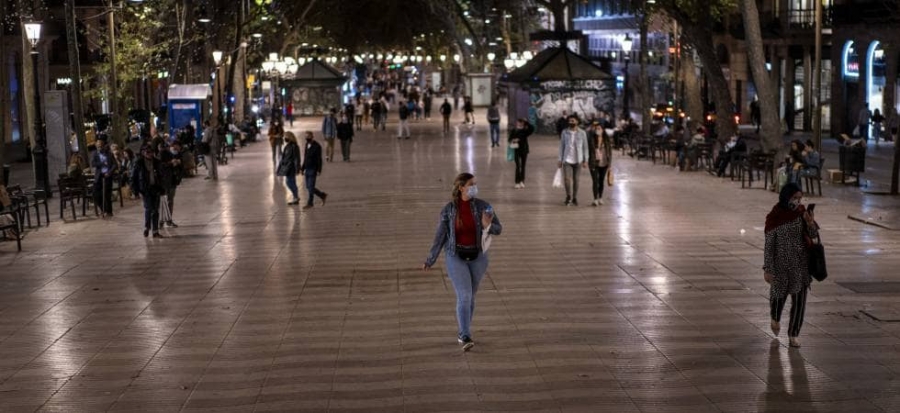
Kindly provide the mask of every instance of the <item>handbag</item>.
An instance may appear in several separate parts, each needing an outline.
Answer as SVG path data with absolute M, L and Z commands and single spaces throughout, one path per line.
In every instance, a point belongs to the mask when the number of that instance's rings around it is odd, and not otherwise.
M 515 147 L 514 149 L 511 145 L 507 147 L 506 160 L 510 162 L 514 161 L 515 159 Z
M 828 275 L 827 271 L 824 247 L 821 242 L 821 237 L 817 236 L 817 243 L 811 245 L 808 249 L 808 270 L 811 276 L 820 282 L 825 280 Z
M 468 246 L 456 245 L 455 251 L 457 256 L 461 259 L 465 261 L 473 261 L 478 258 L 479 251 L 477 246 Z
M 607 185 L 611 187 L 614 183 L 614 175 L 611 168 L 610 168 L 608 169 L 607 170 L 606 178 L 607 182 Z

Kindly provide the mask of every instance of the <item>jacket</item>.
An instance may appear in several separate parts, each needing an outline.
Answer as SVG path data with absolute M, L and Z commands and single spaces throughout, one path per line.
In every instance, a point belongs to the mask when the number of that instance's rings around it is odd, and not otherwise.
M 406 107 L 407 106 L 401 105 L 398 111 L 400 121 L 401 120 L 406 120 L 408 117 L 410 112 L 408 108 Z
M 515 129 L 511 130 L 509 134 L 508 143 L 512 143 L 513 140 L 518 140 L 519 147 L 515 151 L 520 155 L 527 155 L 529 152 L 529 147 L 528 138 L 534 131 L 534 127 L 529 123 L 525 123 L 524 129 Z
M 495 106 L 490 106 L 487 112 L 487 118 L 488 122 L 492 124 L 496 124 L 500 122 L 500 119 L 501 121 L 499 109 Z
M 351 123 L 347 122 L 337 123 L 337 137 L 342 141 L 347 141 L 351 142 L 354 135 L 353 126 Z
M 303 162 L 300 168 L 307 175 L 314 173 L 316 174 L 321 174 L 323 162 L 322 159 L 322 152 L 321 145 L 317 142 L 315 140 L 307 142 Z
M 332 139 L 336 136 L 337 130 L 337 123 L 334 117 L 329 115 L 323 119 L 322 128 L 322 132 L 323 136 L 327 139 Z
M 593 131 L 588 134 L 588 165 L 593 168 L 599 166 L 599 160 L 596 156 L 596 143 L 597 133 Z M 606 161 L 606 166 L 610 166 L 612 157 L 612 148 L 608 137 L 603 137 L 602 147 L 603 155 Z
M 558 160 L 561 162 L 565 162 L 565 152 L 568 140 L 568 135 L 574 133 L 575 137 L 574 141 L 576 152 L 575 151 L 576 159 L 576 163 L 586 163 L 588 159 L 588 148 L 586 135 L 584 130 L 580 128 L 576 128 L 574 132 L 567 128 L 561 133 L 561 137 L 559 145 L 559 156 Z
M 278 176 L 290 176 L 297 175 L 300 171 L 302 169 L 300 163 L 300 153 L 299 146 L 293 142 L 288 142 L 284 148 L 281 160 L 277 172 Z
M 117 172 L 118 168 L 118 163 L 110 150 L 106 147 L 103 151 L 95 151 L 92 157 L 91 164 L 94 169 L 94 177 L 101 177 L 101 169 L 106 166 L 107 172 L 110 176 L 114 176 Z M 105 162 L 101 160 L 101 152 L 105 155 Z
M 145 165 L 145 158 L 141 157 L 134 161 L 134 165 L 131 174 L 131 178 L 130 187 L 134 193 L 142 195 L 150 195 L 161 194 L 163 189 L 162 184 L 162 178 L 160 161 L 155 158 L 151 159 L 154 175 L 151 184 L 151 177 L 150 172 Z
M 449 202 L 442 210 L 433 243 L 428 256 L 426 259 L 425 264 L 430 267 L 434 265 L 442 248 L 447 256 L 456 256 L 455 250 L 456 244 L 455 224 L 457 212 L 454 202 Z M 476 240 L 479 251 L 482 250 L 481 240 L 483 231 L 481 219 L 484 211 L 490 206 L 485 200 L 474 198 L 469 201 L 471 209 L 474 215 L 476 227 Z M 500 235 L 502 231 L 502 226 L 495 211 L 489 231 L 490 235 Z
M 440 113 L 443 115 L 447 116 L 451 115 L 452 111 L 452 105 L 448 102 L 444 102 L 440 107 Z

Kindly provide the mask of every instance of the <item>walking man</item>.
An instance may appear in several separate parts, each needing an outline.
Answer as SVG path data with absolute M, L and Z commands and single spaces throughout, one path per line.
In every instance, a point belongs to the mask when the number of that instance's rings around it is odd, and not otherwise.
M 326 152 L 325 156 L 327 162 L 333 162 L 334 147 L 335 139 L 337 135 L 337 128 L 336 109 L 332 108 L 327 116 L 323 119 L 322 128 L 322 133 L 326 143 Z
M 587 164 L 588 146 L 585 131 L 578 126 L 579 122 L 577 116 L 573 114 L 568 116 L 568 128 L 562 131 L 560 139 L 558 163 L 558 167 L 563 169 L 566 194 L 565 206 L 577 206 L 578 177 L 580 173 L 580 169 L 587 169 Z
M 107 145 L 106 139 L 102 138 L 96 141 L 96 147 L 91 164 L 94 168 L 94 174 L 95 178 L 93 191 L 95 207 L 99 207 L 102 217 L 112 216 L 113 212 L 112 207 L 112 189 L 113 177 L 118 171 L 118 164 L 114 156 Z
M 344 114 L 343 113 L 337 126 L 337 136 L 340 141 L 342 156 L 344 162 L 350 162 L 350 152 L 351 144 L 353 140 L 354 132 L 352 123 L 348 120 L 349 116 Z
M 859 137 L 863 139 L 867 144 L 869 137 L 869 125 L 871 114 L 868 103 L 867 101 L 862 109 L 861 107 L 858 117 L 858 121 Z
M 403 101 L 401 101 L 398 108 L 399 115 L 399 119 L 398 133 L 397 138 L 399 139 L 403 138 L 408 139 L 410 138 L 410 134 L 408 122 L 410 111 L 407 105 L 405 105 Z
M 305 137 L 306 143 L 303 164 L 300 166 L 303 173 L 308 196 L 308 200 L 303 210 L 313 208 L 314 196 L 320 196 L 323 206 L 328 195 L 316 188 L 316 183 L 317 177 L 321 174 L 323 163 L 321 146 L 314 140 L 314 136 L 312 132 L 307 132 Z
M 440 107 L 439 110 L 442 116 L 443 120 L 443 133 L 449 133 L 450 129 L 450 119 L 453 109 L 449 102 L 447 98 L 445 98 L 443 103 Z
M 489 124 L 490 135 L 491 141 L 491 147 L 499 147 L 500 129 L 500 113 L 497 107 L 496 102 L 492 102 L 492 103 L 487 112 L 487 120 Z
M 208 175 L 205 179 L 218 180 L 217 170 L 218 156 L 219 149 L 217 133 L 211 126 L 208 120 L 204 124 L 204 128 L 201 143 L 208 147 L 207 153 L 204 156 L 205 162 L 207 169 Z

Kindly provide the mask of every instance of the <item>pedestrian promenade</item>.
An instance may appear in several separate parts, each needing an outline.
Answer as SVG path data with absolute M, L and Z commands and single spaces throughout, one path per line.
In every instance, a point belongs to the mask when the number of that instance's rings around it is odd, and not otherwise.
M 62 223 L 55 214 L 50 226 L 28 232 L 20 254 L 10 242 L 0 243 L 0 411 L 123 412 L 127 411 L 460 412 L 516 411 L 555 412 L 892 412 L 900 410 L 900 322 L 900 282 L 900 233 L 847 219 L 864 208 L 898 208 L 900 201 L 826 186 L 816 210 L 828 256 L 830 279 L 812 286 L 799 349 L 788 348 L 786 332 L 776 339 L 769 330 L 768 288 L 761 271 L 764 217 L 778 198 L 774 193 L 698 172 L 676 174 L 672 168 L 614 155 L 615 185 L 607 189 L 605 206 L 590 207 L 589 173 L 581 173 L 580 207 L 563 207 L 564 191 L 550 187 L 556 165 L 557 137 L 532 136 L 525 189 L 514 189 L 514 170 L 502 147 L 491 150 L 482 110 L 475 128 L 455 125 L 451 134 L 441 135 L 440 119 L 410 122 L 412 140 L 396 139 L 396 114 L 385 132 L 357 131 L 350 162 L 327 163 L 317 185 L 329 194 L 327 203 L 305 211 L 290 205 L 282 180 L 275 177 L 267 142 L 244 147 L 219 172 L 219 182 L 190 178 L 179 187 L 174 216 L 180 228 L 163 230 L 164 239 L 143 238 L 141 203 L 130 201 L 110 219 L 83 219 Z M 464 170 L 478 176 L 479 197 L 491 202 L 504 228 L 491 247 L 488 274 L 479 292 L 472 332 L 478 345 L 465 354 L 456 343 L 455 296 L 440 259 L 431 272 L 421 270 L 454 176 Z M 319 118 L 295 121 L 293 131 L 313 130 L 321 143 Z

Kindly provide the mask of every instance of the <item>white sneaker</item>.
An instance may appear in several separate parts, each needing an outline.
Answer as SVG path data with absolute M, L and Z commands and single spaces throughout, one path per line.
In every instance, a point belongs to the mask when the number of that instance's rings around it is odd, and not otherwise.
M 514 189 L 520 189 L 520 184 L 516 183 L 514 186 Z
M 598 200 L 594 199 L 596 200 L 592 201 L 591 205 L 596 207 L 596 206 L 600 205 L 599 204 Z
M 525 186 L 524 182 L 522 182 L 519 184 L 521 189 L 524 189 L 525 187 Z
M 598 200 L 599 205 L 604 205 L 604 201 L 601 199 Z

